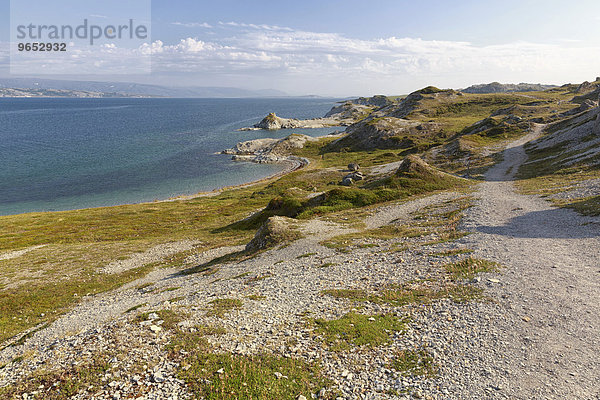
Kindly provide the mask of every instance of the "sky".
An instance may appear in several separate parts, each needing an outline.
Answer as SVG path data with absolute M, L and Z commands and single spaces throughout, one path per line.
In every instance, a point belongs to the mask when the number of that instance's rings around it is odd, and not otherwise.
M 525 82 L 559 84 L 591 80 L 600 75 L 600 2 L 596 0 L 504 0 L 500 1 L 442 0 L 359 0 L 249 1 L 151 0 L 151 38 L 139 49 L 120 49 L 113 43 L 104 43 L 86 55 L 95 63 L 108 65 L 102 74 L 85 74 L 83 69 L 67 75 L 43 76 L 47 78 L 119 81 L 127 81 L 173 86 L 223 86 L 250 89 L 277 89 L 293 95 L 345 96 L 383 94 L 405 94 L 429 85 L 445 88 L 462 88 L 472 84 L 499 81 L 505 83 Z M 128 12 L 122 3 L 96 0 L 77 1 L 80 7 L 72 7 L 73 0 L 53 0 L 52 4 L 57 16 L 78 18 L 87 12 L 98 22 L 117 14 L 124 18 Z M 0 77 L 10 77 L 11 20 L 9 0 L 0 0 Z M 140 53 L 151 57 L 151 73 L 125 73 L 139 64 Z M 122 64 L 121 70 L 109 68 L 118 62 Z M 12 0 L 24 4 L 31 0 Z

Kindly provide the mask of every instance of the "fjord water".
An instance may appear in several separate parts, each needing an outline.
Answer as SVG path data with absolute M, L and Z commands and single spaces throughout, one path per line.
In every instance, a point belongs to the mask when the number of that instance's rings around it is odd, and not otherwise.
M 335 128 L 295 130 L 239 132 L 235 129 L 254 124 L 271 111 L 285 117 L 310 118 L 323 116 L 335 103 L 335 99 L 292 98 L 270 99 L 143 99 L 108 98 L 101 99 L 16 98 L 0 100 L 0 216 L 27 212 L 64 210 L 152 201 L 240 184 L 268 176 L 281 170 L 281 165 L 262 165 L 246 162 L 234 162 L 227 156 L 216 153 L 241 141 L 266 137 L 284 137 L 294 132 L 317 136 L 333 132 Z

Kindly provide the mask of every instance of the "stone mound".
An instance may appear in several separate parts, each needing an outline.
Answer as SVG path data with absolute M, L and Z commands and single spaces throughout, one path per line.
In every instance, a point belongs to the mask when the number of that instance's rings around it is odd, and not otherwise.
M 396 172 L 396 175 L 400 175 L 400 176 L 409 174 L 414 175 L 439 175 L 443 174 L 443 173 L 435 169 L 428 164 L 419 157 L 415 155 L 409 155 L 402 161 L 399 167 Z
M 256 251 L 268 248 L 283 243 L 297 239 L 301 236 L 295 227 L 295 220 L 290 218 L 279 216 L 273 216 L 263 223 L 256 233 L 254 237 L 246 246 L 246 251 Z

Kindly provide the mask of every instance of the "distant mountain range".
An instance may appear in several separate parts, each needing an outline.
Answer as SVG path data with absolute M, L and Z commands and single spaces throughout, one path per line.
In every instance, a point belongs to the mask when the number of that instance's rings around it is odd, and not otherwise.
M 498 82 L 494 82 L 486 84 L 481 84 L 473 85 L 465 89 L 460 90 L 465 93 L 479 94 L 498 93 L 518 92 L 539 91 L 545 90 L 558 87 L 554 85 L 536 84 L 527 83 L 511 84 L 502 84 Z
M 289 96 L 284 92 L 272 89 L 258 90 L 251 90 L 228 87 L 172 87 L 134 83 L 120 82 L 74 81 L 61 80 L 26 78 L 0 78 L 0 96 L 9 97 L 96 97 L 178 97 L 191 98 L 266 97 L 276 97 Z

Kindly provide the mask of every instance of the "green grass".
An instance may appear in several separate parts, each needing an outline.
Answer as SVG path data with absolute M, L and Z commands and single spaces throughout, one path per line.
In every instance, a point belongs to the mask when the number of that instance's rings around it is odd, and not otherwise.
M 434 361 L 433 357 L 423 350 L 412 351 L 408 350 L 401 350 L 396 353 L 391 363 L 391 368 L 399 372 L 403 375 L 412 375 L 423 376 L 429 378 L 436 377 L 438 369 Z
M 249 278 L 245 280 L 245 284 L 251 284 L 268 278 L 272 276 L 274 276 L 270 273 L 266 273 L 264 274 Z
M 252 273 L 250 272 L 244 272 L 246 273 L 242 273 L 235 276 L 230 279 L 234 279 L 243 278 L 248 276 Z
M 405 330 L 406 320 L 401 320 L 393 315 L 381 315 L 371 316 L 354 313 L 348 313 L 341 318 L 336 320 L 331 320 L 317 319 L 311 322 L 315 325 L 315 331 L 321 335 L 332 350 L 337 351 L 347 350 L 353 346 L 363 346 L 374 347 L 383 345 L 389 342 L 392 333 Z
M 225 298 L 221 299 L 217 299 L 213 300 L 208 304 L 210 305 L 206 314 L 208 316 L 215 316 L 221 318 L 227 313 L 233 310 L 241 309 L 243 305 L 242 301 L 238 299 L 228 299 Z
M 101 379 L 104 373 L 108 371 L 111 365 L 108 361 L 110 358 L 105 354 L 96 356 L 92 361 L 73 367 L 67 367 L 58 371 L 39 371 L 27 377 L 22 378 L 17 384 L 5 387 L 0 389 L 0 397 L 4 399 L 21 399 L 23 394 L 34 392 L 43 393 L 43 397 L 35 397 L 51 400 L 66 400 L 71 398 L 83 390 L 90 394 L 99 392 L 102 388 L 104 384 Z
M 195 352 L 192 356 L 185 358 L 189 369 L 179 372 L 178 377 L 186 382 L 189 390 L 199 398 L 208 400 L 267 399 L 295 399 L 301 394 L 308 398 L 322 388 L 332 384 L 324 378 L 319 367 L 300 360 L 288 358 L 281 358 L 270 355 L 262 355 L 246 356 L 227 354 L 215 354 Z M 276 374 L 281 374 L 279 378 Z
M 185 382 L 189 391 L 196 397 L 208 400 L 243 399 L 294 399 L 301 394 L 308 398 L 323 388 L 331 386 L 331 382 L 324 377 L 318 364 L 309 363 L 299 360 L 262 354 L 249 356 L 226 353 L 215 354 L 204 336 L 211 334 L 223 334 L 222 330 L 200 329 L 193 333 L 177 332 L 169 347 L 169 357 L 180 365 L 176 376 Z M 331 391 L 325 398 L 336 398 Z
M 600 196 L 594 196 L 592 197 L 586 198 L 570 203 L 565 204 L 563 207 L 573 209 L 578 212 L 584 215 L 595 216 L 600 215 Z
M 318 253 L 312 252 L 310 253 L 308 253 L 300 255 L 296 257 L 298 259 L 307 258 L 317 254 Z
M 350 246 L 355 245 L 360 247 L 360 243 L 357 241 L 368 239 L 377 239 L 384 240 L 410 238 L 423 236 L 430 233 L 422 229 L 398 225 L 386 225 L 379 228 L 370 229 L 347 234 L 339 235 L 321 242 L 321 244 L 329 248 L 340 250 L 348 249 Z
M 138 315 L 135 319 L 137 322 L 146 321 L 151 313 L 156 313 L 159 318 L 155 321 L 161 320 L 164 322 L 160 325 L 165 329 L 169 329 L 171 330 L 177 328 L 177 324 L 186 318 L 186 314 L 182 312 L 166 309 L 161 309 L 163 310 L 149 311 L 145 312 Z
M 449 273 L 452 278 L 457 280 L 464 279 L 469 280 L 474 278 L 478 274 L 484 272 L 490 272 L 497 271 L 499 267 L 499 264 L 486 260 L 469 257 L 460 261 L 444 265 L 445 270 Z
M 215 197 L 190 200 L 49 213 L 37 213 L 0 217 L 0 251 L 8 251 L 41 244 L 48 245 L 13 259 L 0 261 L 0 278 L 12 282 L 12 286 L 0 290 L 0 343 L 32 327 L 53 321 L 56 317 L 68 310 L 85 295 L 105 292 L 142 277 L 149 271 L 164 264 L 157 263 L 112 275 L 103 274 L 98 270 L 127 254 L 142 252 L 155 245 L 181 239 L 202 240 L 204 248 L 245 243 L 255 234 L 250 230 L 231 230 L 220 232 L 213 231 L 228 221 L 235 221 L 268 201 L 268 196 L 251 198 L 252 189 L 230 191 Z M 175 256 L 164 263 L 178 263 Z
M 166 309 L 157 311 L 159 318 L 164 321 L 161 326 L 165 329 L 175 329 L 178 323 L 182 321 L 186 316 L 184 313 L 176 311 Z
M 318 266 L 318 268 L 326 268 L 331 267 L 337 265 L 337 264 L 329 262 L 325 263 L 324 263 Z
M 147 303 L 142 303 L 131 307 L 124 312 L 125 313 L 127 313 L 135 311 L 149 304 Z
M 25 330 L 40 324 L 46 324 L 52 322 L 63 312 L 68 310 L 70 306 L 88 293 L 98 293 L 116 288 L 125 283 L 144 276 L 148 270 L 147 266 L 113 275 L 100 274 L 85 276 L 77 276 L 70 279 L 50 284 L 46 283 L 32 284 L 12 289 L 5 289 L 0 292 L 0 342 L 4 341 Z

